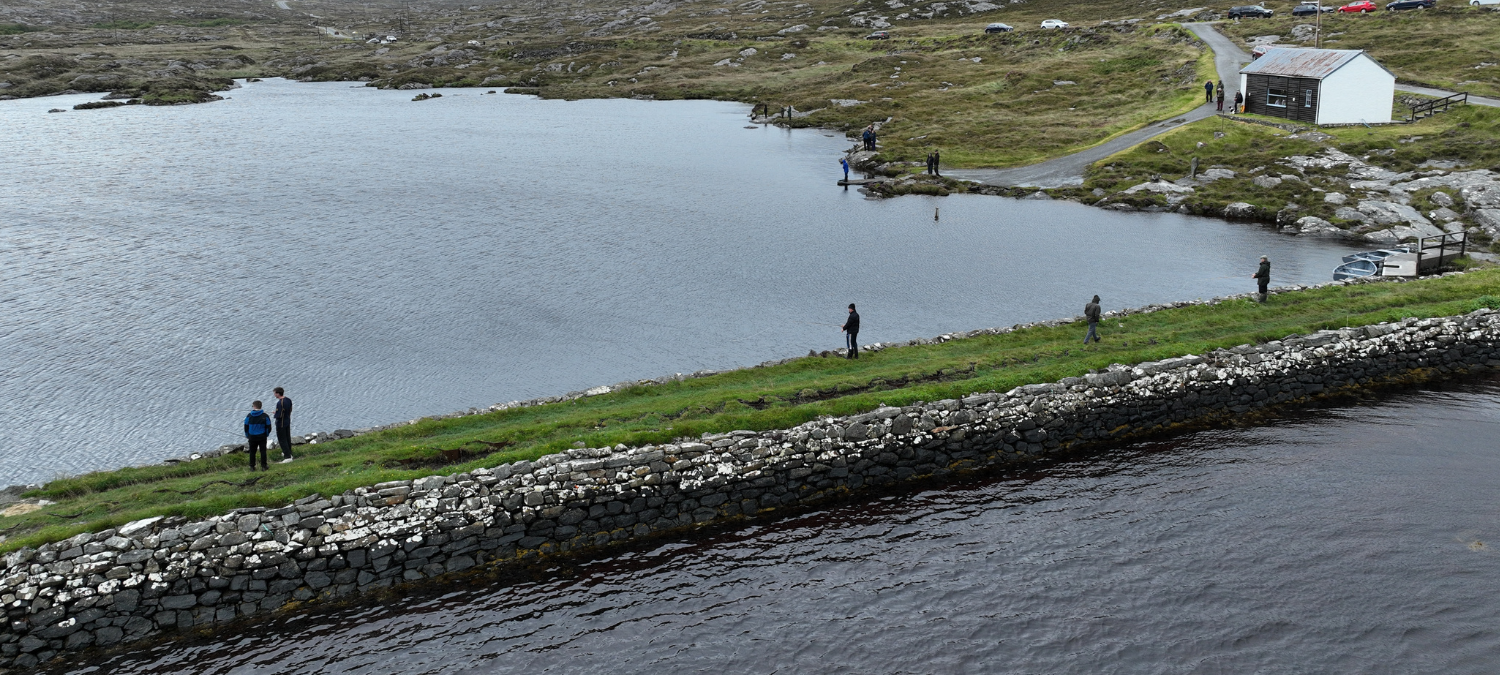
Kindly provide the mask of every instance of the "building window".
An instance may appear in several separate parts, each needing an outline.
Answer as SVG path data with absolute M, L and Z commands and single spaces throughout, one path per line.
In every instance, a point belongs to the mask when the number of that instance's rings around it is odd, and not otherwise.
M 1287 90 L 1280 88 L 1269 88 L 1267 92 L 1267 98 L 1266 102 L 1267 106 L 1283 108 L 1287 107 Z
M 1305 90 L 1304 95 L 1304 107 L 1309 108 L 1313 107 L 1313 90 Z

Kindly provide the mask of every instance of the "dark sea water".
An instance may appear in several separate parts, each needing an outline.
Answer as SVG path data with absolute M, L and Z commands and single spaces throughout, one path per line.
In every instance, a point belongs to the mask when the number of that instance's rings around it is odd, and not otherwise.
M 1500 489 L 1500 377 L 1306 413 L 1267 427 L 1203 432 L 962 483 L 905 492 L 708 532 L 694 539 L 635 549 L 518 579 L 427 589 L 381 605 L 314 612 L 57 668 L 56 673 L 222 674 L 693 673 L 1492 673 L 1500 659 Z
M 1095 292 L 1109 309 L 1248 291 L 1258 255 L 1271 255 L 1278 283 L 1325 282 L 1346 247 L 1276 235 L 1262 227 L 1168 214 L 1117 213 L 1066 203 L 961 196 L 871 201 L 834 185 L 845 140 L 817 130 L 745 129 L 747 107 L 721 102 L 554 101 L 457 89 L 431 101 L 340 83 L 263 82 L 229 92 L 230 100 L 191 106 L 46 113 L 93 97 L 79 96 L 0 102 L 0 420 L 0 486 L 159 460 L 234 442 L 247 404 L 282 385 L 296 402 L 294 432 L 354 428 L 678 372 L 736 367 L 840 346 L 843 306 L 859 302 L 866 344 L 1077 314 Z

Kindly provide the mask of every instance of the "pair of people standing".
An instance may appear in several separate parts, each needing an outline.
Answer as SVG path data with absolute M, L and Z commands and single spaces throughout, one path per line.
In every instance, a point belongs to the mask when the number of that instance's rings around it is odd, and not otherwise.
M 878 138 L 873 123 L 865 128 L 862 134 L 862 138 L 864 150 L 868 151 L 872 151 L 876 150 Z
M 283 458 L 280 463 L 288 463 L 293 460 L 290 421 L 292 410 L 292 400 L 286 396 L 282 387 L 277 387 L 272 390 L 277 402 L 274 412 L 274 418 L 265 413 L 259 400 L 253 401 L 251 410 L 244 420 L 244 430 L 247 440 L 247 450 L 251 470 L 255 470 L 257 450 L 259 453 L 261 470 L 268 470 L 267 441 L 274 423 L 274 428 Z
M 930 153 L 929 153 L 926 159 L 927 174 L 940 177 L 940 152 L 936 150 Z
M 1102 313 L 1100 296 L 1094 295 L 1091 301 L 1085 305 L 1084 313 L 1088 326 L 1087 332 L 1083 342 L 1087 344 L 1091 341 L 1096 343 L 1101 341 L 1097 333 L 1097 326 L 1102 317 Z M 1261 256 L 1257 272 L 1250 277 L 1257 281 L 1257 302 L 1264 304 L 1267 300 L 1271 266 L 1267 256 Z

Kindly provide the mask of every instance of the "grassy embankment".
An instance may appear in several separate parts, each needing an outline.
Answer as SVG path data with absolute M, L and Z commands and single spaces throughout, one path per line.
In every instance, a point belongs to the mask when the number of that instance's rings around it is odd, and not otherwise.
M 1500 109 L 1468 105 L 1407 125 L 1329 128 L 1316 130 L 1330 138 L 1317 140 L 1275 128 L 1215 118 L 1193 123 L 1099 162 L 1089 169 L 1083 189 L 1066 191 L 1089 203 L 1100 199 L 1142 206 L 1167 203 L 1163 195 L 1143 192 L 1132 195 L 1114 194 L 1156 176 L 1169 181 L 1187 176 L 1193 159 L 1197 157 L 1200 172 L 1214 166 L 1236 171 L 1236 177 L 1199 185 L 1183 203 L 1195 213 L 1217 213 L 1230 202 L 1245 202 L 1257 206 L 1268 221 L 1289 204 L 1296 205 L 1295 217 L 1316 216 L 1343 227 L 1356 226 L 1333 215 L 1338 205 L 1324 202 L 1326 192 L 1343 192 L 1353 200 L 1364 193 L 1351 189 L 1346 166 L 1329 170 L 1307 169 L 1300 180 L 1286 180 L 1274 187 L 1259 187 L 1251 181 L 1258 174 L 1275 176 L 1297 173 L 1279 162 L 1292 155 L 1315 156 L 1332 147 L 1374 165 L 1400 172 L 1417 170 L 1427 160 L 1457 161 L 1463 168 L 1500 170 Z M 1435 189 L 1412 193 L 1411 205 L 1425 214 L 1439 207 L 1427 200 Z M 1493 245 L 1478 233 L 1474 241 L 1481 246 Z M 1106 193 L 1103 197 L 1092 192 L 1096 188 Z
M 1384 10 L 1369 14 L 1325 14 L 1322 19 L 1323 47 L 1333 49 L 1364 49 L 1402 81 L 1486 96 L 1500 96 L 1500 13 L 1492 6 L 1468 7 L 1466 0 L 1440 0 L 1436 9 L 1394 12 Z M 1280 35 L 1283 43 L 1292 43 L 1292 30 L 1295 25 L 1312 23 L 1311 17 L 1290 17 L 1289 6 L 1277 8 L 1277 16 L 1267 20 L 1248 20 L 1220 24 L 1220 30 L 1246 47 L 1250 38 L 1263 35 Z
M 857 361 L 809 357 L 776 367 L 747 369 L 663 386 L 640 387 L 571 402 L 447 420 L 427 420 L 411 426 L 347 440 L 300 447 L 298 461 L 261 474 L 247 471 L 243 454 L 179 465 L 122 469 L 54 481 L 35 495 L 59 502 L 32 513 L 0 519 L 0 531 L 10 536 L 0 549 L 31 545 L 158 514 L 205 516 L 241 506 L 275 506 L 314 492 L 333 494 L 361 485 L 487 466 L 556 452 L 582 442 L 592 446 L 658 443 L 708 432 L 789 427 L 822 415 L 841 415 L 921 400 L 933 400 L 1080 375 L 1116 362 L 1135 363 L 1319 330 L 1402 318 L 1458 314 L 1483 306 L 1500 307 L 1500 270 L 1484 270 L 1462 276 L 1409 283 L 1334 287 L 1273 297 L 1266 307 L 1241 300 L 1106 321 L 1101 345 L 1080 347 L 1081 325 L 1037 329 L 871 353 Z

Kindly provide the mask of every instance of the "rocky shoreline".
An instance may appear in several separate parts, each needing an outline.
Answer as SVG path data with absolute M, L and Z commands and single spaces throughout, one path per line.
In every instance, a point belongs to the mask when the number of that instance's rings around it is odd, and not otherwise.
M 588 448 L 456 474 L 382 483 L 331 496 L 311 495 L 278 508 L 244 508 L 202 520 L 157 517 L 12 553 L 0 560 L 0 598 L 9 619 L 0 635 L 0 668 L 27 669 L 58 655 L 264 615 L 301 603 L 341 599 L 469 570 L 677 533 L 781 509 L 796 508 L 885 486 L 1094 448 L 1140 437 L 1208 425 L 1354 389 L 1500 367 L 1500 314 L 1483 308 L 1467 315 L 1342 329 L 1129 366 L 1120 364 L 1082 377 L 837 418 L 827 417 L 788 429 L 722 433 L 647 447 Z M 941 336 L 921 343 L 1024 328 L 1019 326 Z M 1114 315 L 1192 304 L 1174 303 Z
M 860 190 L 874 199 L 913 194 L 941 195 L 969 193 L 1027 199 L 1065 199 L 1106 209 L 1122 211 L 1171 212 L 1274 224 L 1282 234 L 1342 239 L 1372 246 L 1390 246 L 1424 237 L 1463 232 L 1467 235 L 1470 249 L 1481 252 L 1500 239 L 1500 172 L 1484 169 L 1463 170 L 1457 162 L 1429 161 L 1422 170 L 1397 172 L 1372 164 L 1373 155 L 1358 157 L 1328 146 L 1315 155 L 1287 155 L 1276 163 L 1242 172 L 1211 164 L 1195 175 L 1172 179 L 1157 177 L 1112 192 L 1102 189 L 1005 187 L 910 173 L 921 166 L 910 162 L 882 162 L 877 152 L 853 149 L 846 155 L 852 167 L 874 178 Z M 1299 184 L 1320 196 L 1317 209 L 1295 204 L 1271 210 L 1242 200 L 1214 205 L 1191 201 L 1199 190 L 1215 182 L 1245 180 L 1251 187 L 1272 190 L 1284 184 Z M 1294 127 L 1288 138 L 1320 142 L 1331 137 L 1319 132 Z M 1334 190 L 1313 185 L 1314 176 L 1324 185 L 1330 178 L 1338 183 Z M 1229 118 L 1241 123 L 1258 120 Z M 1316 209 L 1326 217 L 1307 213 Z

